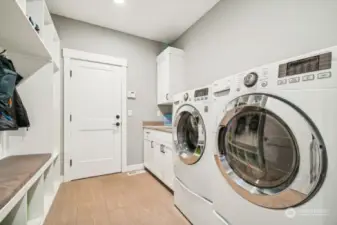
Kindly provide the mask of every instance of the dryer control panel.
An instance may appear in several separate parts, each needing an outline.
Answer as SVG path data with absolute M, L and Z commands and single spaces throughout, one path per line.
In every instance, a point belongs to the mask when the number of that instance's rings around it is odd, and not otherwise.
M 288 59 L 254 68 L 250 70 L 236 74 L 235 76 L 234 82 L 231 88 L 233 92 L 237 95 L 241 93 L 252 92 L 273 92 L 277 90 L 307 90 L 324 89 L 337 88 L 337 78 L 336 74 L 337 64 L 337 46 L 326 49 L 324 49 Z
M 201 89 L 195 90 L 194 95 L 194 100 L 197 101 L 208 100 L 210 91 L 209 88 L 205 88 Z

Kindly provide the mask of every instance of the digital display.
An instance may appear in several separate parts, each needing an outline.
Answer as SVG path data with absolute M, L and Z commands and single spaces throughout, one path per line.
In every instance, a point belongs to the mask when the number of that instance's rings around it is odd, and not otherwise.
M 203 88 L 205 89 L 196 90 L 194 96 L 195 97 L 199 97 L 208 96 L 209 90 L 208 88 Z
M 332 56 L 331 52 L 315 56 L 302 59 L 290 62 L 285 64 L 281 64 L 279 67 L 279 78 L 283 77 L 296 75 L 306 73 L 313 72 L 321 70 L 330 69 L 331 67 L 331 62 Z

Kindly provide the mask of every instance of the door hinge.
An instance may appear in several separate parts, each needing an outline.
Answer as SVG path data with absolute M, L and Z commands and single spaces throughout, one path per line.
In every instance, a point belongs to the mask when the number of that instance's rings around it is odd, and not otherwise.
M 69 162 L 71 168 L 72 166 L 72 159 L 70 159 L 70 164 Z
M 72 78 L 72 70 L 70 70 L 70 78 Z
M 72 122 L 72 114 L 70 114 L 70 122 Z

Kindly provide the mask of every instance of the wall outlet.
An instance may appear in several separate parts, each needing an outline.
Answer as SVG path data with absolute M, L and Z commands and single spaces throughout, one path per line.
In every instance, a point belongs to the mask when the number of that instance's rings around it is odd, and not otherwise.
M 160 110 L 157 110 L 157 115 L 158 117 L 162 116 L 162 114 Z

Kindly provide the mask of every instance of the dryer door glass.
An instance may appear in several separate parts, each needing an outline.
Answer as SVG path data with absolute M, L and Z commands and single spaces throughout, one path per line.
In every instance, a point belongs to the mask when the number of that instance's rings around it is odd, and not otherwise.
M 309 197 L 319 186 L 321 180 L 324 176 L 325 154 L 324 144 L 316 128 L 302 112 L 290 103 L 274 96 L 252 94 L 237 98 L 228 104 L 225 113 L 218 130 L 218 151 L 215 158 L 220 169 L 227 180 L 237 192 L 248 200 L 260 206 L 271 208 L 285 208 L 299 204 Z
M 190 164 L 189 165 L 197 163 L 203 155 L 205 146 L 206 136 L 205 128 L 203 120 L 199 112 L 193 106 L 185 105 L 178 110 L 177 116 L 175 121 L 174 130 L 174 139 L 177 153 L 182 161 L 186 164 Z
M 285 183 L 290 183 L 294 179 L 299 163 L 299 154 L 293 134 L 284 122 L 277 116 L 268 110 L 257 107 L 245 107 L 236 114 L 228 123 L 226 127 L 220 129 L 219 137 L 219 149 L 237 175 L 247 182 L 259 188 L 266 188 L 277 187 Z

